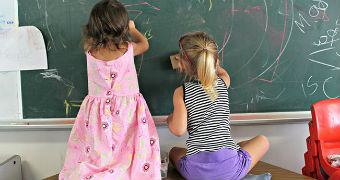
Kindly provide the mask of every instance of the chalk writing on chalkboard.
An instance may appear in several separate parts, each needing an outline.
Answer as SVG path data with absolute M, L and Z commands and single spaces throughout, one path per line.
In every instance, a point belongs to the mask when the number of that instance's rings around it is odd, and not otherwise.
M 143 3 L 127 4 L 124 5 L 129 13 L 133 12 L 137 12 L 137 14 L 133 19 L 133 20 L 137 20 L 137 18 L 143 14 L 143 10 L 138 6 L 143 6 L 147 8 L 149 8 L 156 11 L 160 11 L 160 8 L 157 7 L 152 5 L 148 2 L 141 2 Z M 139 76 L 141 71 L 144 59 L 144 54 L 142 54 L 140 58 L 140 63 L 139 67 L 137 71 L 137 75 Z M 148 40 L 152 39 L 151 29 L 144 31 L 144 35 L 147 39 Z M 148 25 L 150 21 L 150 16 L 147 16 L 146 20 L 147 21 L 143 23 Z M 132 8 L 134 9 L 129 9 Z
M 340 56 L 338 51 L 337 53 L 335 44 L 339 42 L 340 39 L 339 34 L 339 30 L 340 26 L 338 18 L 332 23 L 327 13 L 329 5 L 326 1 L 322 0 L 313 0 L 309 8 L 308 15 L 313 19 L 308 21 L 300 12 L 299 15 L 299 21 L 295 20 L 295 23 L 300 31 L 304 34 L 308 34 L 308 30 L 310 30 L 305 28 L 312 26 L 313 23 L 331 23 L 330 27 L 324 32 L 315 40 L 313 40 L 312 44 L 314 48 L 311 53 L 309 53 L 307 60 L 320 66 L 320 68 L 325 68 L 330 71 L 339 71 L 340 69 L 337 62 L 331 61 L 327 61 L 327 58 L 325 58 L 325 54 L 336 56 Z M 324 78 L 321 82 L 312 82 L 314 76 L 310 75 L 307 82 L 301 83 L 302 90 L 305 97 L 314 95 L 316 91 L 322 88 L 323 94 L 328 98 L 336 98 L 340 97 L 339 95 L 335 96 L 330 95 L 328 91 L 331 89 L 330 84 L 337 84 L 333 76 L 328 77 Z
M 292 23 L 290 31 L 288 37 L 285 43 L 286 32 L 287 27 L 288 5 L 288 0 L 285 0 L 285 5 L 284 20 L 284 24 L 283 31 L 281 37 L 281 43 L 279 52 L 278 56 L 275 61 L 275 66 L 274 70 L 270 79 L 258 78 L 259 80 L 264 81 L 270 83 L 272 83 L 276 74 L 279 64 L 281 57 L 281 56 L 286 48 L 286 46 L 287 46 L 291 36 L 293 28 L 293 22 L 294 16 L 293 5 L 293 1 L 291 1 L 292 17 Z M 263 72 L 264 73 L 268 71 L 266 70 L 269 70 L 271 66 L 270 67 Z M 262 74 L 261 72 L 261 74 L 260 77 Z M 284 42 L 285 44 L 284 46 Z
M 82 102 L 82 100 L 70 100 L 71 95 L 74 88 L 75 88 L 72 82 L 71 81 L 60 76 L 57 69 L 48 69 L 41 73 L 40 73 L 44 79 L 55 79 L 62 83 L 63 84 L 68 88 L 66 97 L 64 101 L 65 111 L 65 116 L 68 118 L 73 106 L 74 107 L 79 108 Z
M 174 89 L 180 85 L 181 77 L 175 72 L 170 70 L 169 56 L 178 52 L 178 39 L 182 34 L 198 30 L 205 31 L 215 39 L 218 45 L 220 61 L 229 73 L 232 81 L 229 91 L 230 99 L 230 108 L 233 113 L 254 112 L 267 112 L 308 110 L 309 105 L 322 99 L 340 96 L 339 78 L 340 68 L 339 62 L 340 52 L 339 47 L 339 14 L 340 0 L 313 0 L 305 1 L 283 0 L 245 0 L 241 1 L 231 0 L 173 0 L 169 1 L 151 0 L 121 0 L 128 11 L 130 19 L 135 20 L 136 26 L 149 41 L 150 49 L 144 54 L 134 58 L 141 92 L 145 98 L 153 115 L 164 115 L 172 111 L 172 94 Z M 89 12 L 97 0 L 57 1 L 37 0 L 35 4 L 23 0 L 19 0 L 20 18 L 22 25 L 35 25 L 42 31 L 48 48 L 48 54 L 50 69 L 57 69 L 57 73 L 63 80 L 72 82 L 71 87 L 54 78 L 43 78 L 44 71 L 22 72 L 23 104 L 24 118 L 56 117 L 75 117 L 82 99 L 87 95 L 86 63 L 84 54 L 79 44 L 81 37 L 81 27 L 87 23 Z
M 81 99 L 72 99 L 72 94 L 75 87 L 71 81 L 61 77 L 58 73 L 58 69 L 51 69 L 41 73 L 40 73 L 44 79 L 48 78 L 52 78 L 57 80 L 61 82 L 67 87 L 67 91 L 66 96 L 64 101 L 65 111 L 65 117 L 69 117 L 73 107 L 74 108 L 78 109 L 81 105 L 82 101 Z M 138 18 L 143 16 L 143 8 L 148 8 L 157 11 L 161 10 L 159 8 L 154 6 L 147 2 L 142 2 L 144 3 L 130 4 L 126 4 L 124 5 L 128 10 L 129 13 L 133 12 L 137 12 L 137 16 L 136 14 L 133 19 L 137 21 Z M 53 40 L 54 41 L 49 28 L 47 20 L 48 14 L 45 8 L 45 22 L 47 27 L 47 31 L 48 31 L 52 41 L 52 44 L 54 43 Z M 144 35 L 147 39 L 148 40 L 152 39 L 152 31 L 151 29 L 144 31 Z M 140 74 L 143 62 L 144 56 L 142 53 L 140 63 L 137 73 L 138 76 Z M 151 17 L 147 15 L 146 22 L 142 22 L 145 24 L 149 24 L 150 18 Z

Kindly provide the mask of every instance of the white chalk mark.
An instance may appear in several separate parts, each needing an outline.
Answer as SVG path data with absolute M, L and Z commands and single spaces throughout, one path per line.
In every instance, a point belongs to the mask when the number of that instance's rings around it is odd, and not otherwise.
M 291 26 L 290 32 L 287 39 L 286 43 L 281 52 L 273 63 L 265 70 L 256 77 L 255 78 L 250 81 L 252 81 L 259 78 L 261 76 L 269 70 L 273 65 L 277 63 L 277 61 L 279 61 L 281 56 L 285 50 L 290 40 L 292 34 L 293 28 L 294 11 L 293 6 L 293 0 L 291 0 L 291 6 L 292 12 L 291 10 L 292 15 Z
M 335 97 L 331 97 L 326 93 L 325 86 L 328 81 L 334 77 L 330 77 L 326 79 L 323 83 L 323 92 L 328 99 L 331 99 L 340 97 L 340 95 Z
M 311 26 L 303 16 L 300 12 L 299 14 L 299 18 L 300 22 L 299 22 L 296 20 L 294 21 L 295 23 L 302 33 L 306 33 L 305 32 L 302 28 L 306 27 L 305 26 L 303 23 L 303 21 L 309 26 Z
M 229 34 L 227 39 L 220 50 L 217 52 L 219 53 L 224 49 L 227 43 L 228 43 L 232 33 L 234 21 L 234 11 L 232 11 L 232 21 L 230 29 L 228 34 Z M 234 9 L 234 0 L 232 0 L 232 9 Z
M 337 51 L 336 54 L 338 56 L 340 56 L 340 55 Z
M 253 54 L 248 60 L 247 62 L 242 65 L 243 66 L 239 68 L 237 72 L 233 73 L 235 74 L 239 72 L 251 62 L 255 57 L 260 49 L 261 48 L 266 36 L 265 36 L 267 31 L 268 23 L 268 16 L 267 7 L 266 0 L 264 0 L 264 3 L 266 11 L 266 19 L 264 33 L 262 37 L 261 41 L 255 52 Z M 268 57 L 267 60 L 266 65 L 268 61 Z
M 241 104 L 237 104 L 241 106 L 245 105 L 246 109 L 246 113 L 247 111 L 248 113 L 249 105 L 248 103 L 239 103 Z
M 42 8 L 40 6 L 39 0 L 36 0 L 38 9 Z
M 282 50 L 282 51 L 273 63 L 266 69 L 256 77 L 234 88 L 236 89 L 243 86 L 243 85 L 251 82 L 258 79 L 261 76 L 267 72 L 268 70 L 272 68 L 272 66 L 278 62 L 276 61 L 279 61 L 281 55 L 282 55 L 286 48 L 290 40 L 293 30 L 293 26 L 294 20 L 293 22 L 294 17 L 293 0 L 291 0 L 291 8 L 292 6 L 291 15 L 292 13 L 291 26 L 290 32 L 289 34 L 285 45 Z
M 263 79 L 265 81 L 272 82 L 274 80 L 274 76 L 276 73 L 276 71 L 279 65 L 278 63 L 279 63 L 281 56 L 284 52 L 290 40 L 293 29 L 294 12 L 294 9 L 293 0 L 291 0 L 291 5 L 292 13 L 291 11 L 292 16 L 291 23 L 291 27 L 290 32 L 285 45 L 284 44 L 284 48 L 282 50 L 282 45 L 284 41 L 286 25 L 286 18 L 285 16 L 284 31 L 282 38 L 282 41 L 279 55 L 278 56 L 273 64 L 262 73 L 264 73 L 271 67 L 275 64 L 276 64 L 274 71 L 272 75 L 271 80 L 267 80 Z M 258 76 L 257 78 L 258 80 L 260 76 Z M 287 6 L 286 8 L 288 9 Z M 288 17 L 288 14 L 287 15 Z
M 269 59 L 269 55 L 268 54 L 265 64 L 261 67 L 264 68 L 268 63 Z
M 74 88 L 73 83 L 70 81 L 61 77 L 60 75 L 59 77 L 58 70 L 56 69 L 50 69 L 46 70 L 42 73 L 40 73 L 44 79 L 49 79 L 47 78 L 55 79 L 61 82 L 65 85 L 69 87 L 70 87 Z
M 328 40 L 328 36 L 320 36 L 319 39 L 319 43 L 317 43 L 313 42 L 312 44 L 316 46 L 319 46 L 327 44 Z M 322 43 L 321 40 L 324 40 Z
M 318 6 L 314 5 L 311 6 L 309 10 L 309 15 L 314 18 L 315 17 L 317 17 L 320 13 L 320 11 L 326 13 L 326 11 L 328 7 L 328 3 L 327 3 L 323 0 L 312 0 L 315 1 L 313 2 L 318 1 Z M 314 10 L 314 12 L 316 13 L 312 14 Z
M 327 48 L 319 50 L 309 54 L 310 55 L 311 55 L 321 52 L 333 49 L 336 47 L 329 47 L 331 48 Z
M 282 5 L 282 1 L 279 2 L 281 2 L 279 6 L 278 13 L 279 14 L 284 16 L 285 14 L 286 16 L 285 12 L 282 12 L 281 9 Z
M 56 48 L 56 47 L 54 43 L 54 38 L 52 36 L 50 29 L 49 30 L 48 20 L 47 5 L 47 4 L 46 0 L 45 1 L 45 19 L 46 27 L 48 31 L 50 37 L 52 41 L 52 43 L 54 47 L 55 50 Z
M 274 101 L 278 99 L 279 99 L 279 97 L 283 94 L 286 89 L 285 87 L 276 97 L 272 97 L 272 98 L 264 96 L 264 93 L 261 91 L 260 91 L 263 95 L 256 95 L 256 99 L 258 103 L 260 100 L 269 100 Z
M 326 66 L 334 68 L 331 70 L 340 70 L 340 67 L 338 67 L 325 63 L 315 60 L 309 58 L 308 60 L 313 62 Z
M 50 69 L 46 70 L 44 71 L 46 72 L 40 73 L 43 77 L 44 79 L 47 78 L 53 78 L 58 80 L 59 82 L 62 78 L 62 77 L 58 75 L 58 73 L 57 69 Z
M 318 88 L 319 87 L 317 83 L 312 83 L 314 84 L 309 85 L 310 79 L 313 77 L 311 76 L 310 76 L 306 84 L 307 84 L 307 87 L 310 88 L 313 86 L 315 86 L 315 88 L 313 92 L 309 93 L 310 96 L 314 94 Z
M 265 9 L 266 15 L 266 20 L 265 33 L 267 31 L 268 21 L 268 10 L 266 0 L 264 0 Z
M 308 96 L 306 95 L 303 83 L 301 83 L 303 93 L 306 98 Z

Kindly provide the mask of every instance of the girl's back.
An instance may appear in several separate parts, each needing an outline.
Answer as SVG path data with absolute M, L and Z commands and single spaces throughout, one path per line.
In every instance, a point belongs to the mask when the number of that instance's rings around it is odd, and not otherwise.
M 133 95 L 139 93 L 138 81 L 135 68 L 133 50 L 132 44 L 128 42 L 128 48 L 126 52 L 118 58 L 107 61 L 95 58 L 89 51 L 87 54 L 88 81 L 89 96 L 108 97 L 112 97 L 113 95 L 120 96 Z
M 138 82 L 134 62 L 134 56 L 146 51 L 148 45 L 146 39 L 134 28 L 134 24 L 129 21 L 126 10 L 122 4 L 114 0 L 103 0 L 96 5 L 91 12 L 89 24 L 85 26 L 84 36 L 86 37 L 86 51 L 88 70 L 88 96 L 86 96 L 81 106 L 76 119 L 69 139 L 67 152 L 64 166 L 59 176 L 60 180 L 72 179 L 76 180 L 83 179 L 99 179 L 104 180 L 119 179 L 132 180 L 136 179 L 147 180 L 160 180 L 160 152 L 157 131 L 147 105 L 143 97 L 139 92 Z M 131 42 L 125 41 L 123 37 L 128 30 L 135 42 Z M 112 26 L 118 26 L 112 30 Z M 98 19 L 102 21 L 91 21 Z
M 187 110 L 188 116 L 187 128 L 189 135 L 187 142 L 187 155 L 195 154 L 201 151 L 211 152 L 216 151 L 223 148 L 229 148 L 234 150 L 238 150 L 240 148 L 233 140 L 230 135 L 230 126 L 229 113 L 230 115 L 229 105 L 228 90 L 226 85 L 222 79 L 218 78 L 215 88 L 217 92 L 218 96 L 215 101 L 211 101 L 210 97 L 204 90 L 200 81 L 188 82 L 183 85 L 184 97 L 184 102 Z

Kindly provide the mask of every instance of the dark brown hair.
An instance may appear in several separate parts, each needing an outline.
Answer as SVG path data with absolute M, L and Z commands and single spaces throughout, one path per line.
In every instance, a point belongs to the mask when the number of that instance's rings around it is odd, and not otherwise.
M 122 3 L 121 3 L 116 0 L 102 0 L 95 5 L 91 11 L 89 19 L 87 24 L 83 28 L 83 41 L 85 45 L 85 51 L 95 50 L 96 49 L 105 48 L 109 47 L 110 43 L 113 43 L 119 49 L 118 45 L 124 41 L 129 40 L 128 35 L 129 19 L 127 11 L 124 7 Z

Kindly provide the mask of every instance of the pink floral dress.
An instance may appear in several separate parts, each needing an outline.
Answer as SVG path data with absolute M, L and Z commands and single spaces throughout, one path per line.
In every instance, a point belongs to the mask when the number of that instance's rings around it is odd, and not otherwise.
M 119 58 L 111 61 L 106 62 L 95 58 L 89 53 L 87 53 L 88 76 L 88 94 L 82 104 L 69 138 L 68 147 L 64 165 L 59 177 L 60 180 L 89 180 L 87 179 L 96 180 L 157 180 L 161 179 L 160 170 L 160 154 L 159 141 L 156 129 L 153 120 L 143 96 L 139 93 L 138 81 L 134 64 L 133 45 L 129 43 L 127 52 Z

